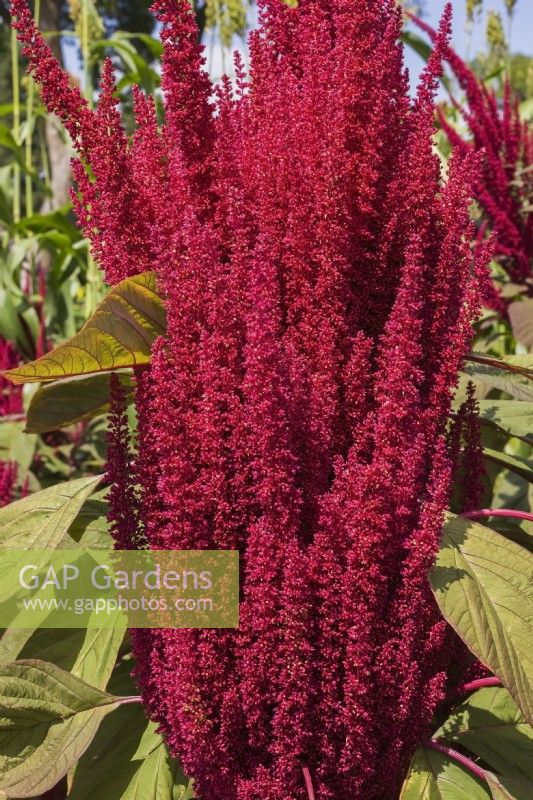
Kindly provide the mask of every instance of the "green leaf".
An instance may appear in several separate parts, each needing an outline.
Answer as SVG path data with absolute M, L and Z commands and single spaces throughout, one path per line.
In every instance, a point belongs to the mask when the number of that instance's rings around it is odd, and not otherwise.
M 139 768 L 139 763 L 131 760 L 138 746 L 148 723 L 141 705 L 124 705 L 106 717 L 88 749 L 73 770 L 68 800 L 94 800 L 100 798 L 107 800 L 122 800 L 127 787 Z
M 487 772 L 486 779 L 491 791 L 492 800 L 531 800 L 533 797 L 533 785 L 530 781 L 502 776 L 497 776 Z
M 533 484 L 533 466 L 531 460 L 511 455 L 499 450 L 493 450 L 489 448 L 484 448 L 484 455 L 486 459 L 502 466 L 519 475 L 527 481 Z
M 106 719 L 90 747 L 74 771 L 69 800 L 91 800 L 95 797 L 103 797 L 107 800 L 171 800 L 175 797 L 179 800 L 186 800 L 194 796 L 186 780 L 174 761 L 170 759 L 160 736 L 155 733 L 153 722 L 148 724 L 140 706 L 124 706 Z
M 146 46 L 155 60 L 160 59 L 163 53 L 164 48 L 160 40 L 146 33 L 130 32 L 121 30 L 117 30 L 114 34 L 114 39 L 135 40 L 139 40 Z
M 51 548 L 59 546 L 63 541 L 74 547 L 73 541 L 68 535 L 68 531 L 84 504 L 102 480 L 103 475 L 80 478 L 66 483 L 58 484 L 10 504 L 0 510 L 0 549 Z
M 532 442 L 533 440 L 533 403 L 511 400 L 483 400 L 479 402 L 480 416 L 485 422 L 496 427 L 508 434 Z
M 107 519 L 107 512 L 108 508 L 107 503 L 102 500 L 94 498 L 90 498 L 84 505 L 69 529 L 69 535 L 84 548 L 89 549 L 113 549 L 113 540 L 109 530 L 109 523 Z
M 0 123 L 0 146 L 10 150 L 14 154 L 17 161 L 20 165 L 24 164 L 24 158 L 22 149 L 16 141 L 7 125 Z
M 20 651 L 20 659 L 37 659 L 49 662 L 99 689 L 105 689 L 115 666 L 125 631 L 118 628 L 98 629 L 55 629 L 39 628 L 32 634 L 31 630 L 29 641 L 25 642 Z
M 436 734 L 436 738 L 443 739 L 459 744 L 480 758 L 497 772 L 512 777 L 533 781 L 533 729 L 526 721 L 523 715 L 507 690 L 501 687 L 482 688 L 474 693 L 455 710 Z
M 525 401 L 533 401 L 533 380 L 529 377 L 503 370 L 500 368 L 484 364 L 470 363 L 465 365 L 464 371 L 468 376 L 477 380 L 482 381 L 490 387 L 503 391 L 518 400 Z
M 147 726 L 142 736 L 138 746 L 131 758 L 132 761 L 141 761 L 145 759 L 156 749 L 161 745 L 162 741 L 161 735 L 157 731 L 157 727 L 155 723 L 150 721 Z
M 8 664 L 14 661 L 19 657 L 28 641 L 32 636 L 34 631 L 30 629 L 22 629 L 12 628 L 4 630 L 0 642 L 0 665 Z
M 86 750 L 105 716 L 118 707 L 125 698 L 114 697 L 93 687 L 53 665 L 42 661 L 29 660 L 16 662 L 0 667 L 0 790 L 14 798 L 29 797 L 44 793 L 56 785 Z
M 409 772 L 400 795 L 400 800 L 490 800 L 490 796 L 479 779 L 455 762 L 438 752 L 428 748 L 419 748 L 412 761 Z
M 85 639 L 82 647 L 71 670 L 72 674 L 95 687 L 104 689 L 107 685 L 115 665 L 119 651 L 125 635 L 125 628 L 114 627 L 109 629 L 88 629 L 85 633 Z
M 88 378 L 64 380 L 42 385 L 32 397 L 27 414 L 26 433 L 39 434 L 57 430 L 75 423 L 88 420 L 97 415 L 107 413 L 109 409 L 110 385 L 110 374 L 95 374 Z M 134 390 L 131 375 L 120 374 L 119 379 L 130 398 Z
M 100 500 L 85 500 L 87 495 L 91 495 L 103 476 L 85 478 L 51 487 L 0 510 L 0 550 L 7 545 L 9 549 L 15 547 L 75 547 L 77 542 L 87 548 L 108 548 L 113 546 L 106 517 L 106 504 Z M 94 629 L 73 631 L 38 629 L 18 629 L 14 627 L 4 631 L 0 643 L 0 664 L 8 663 L 19 657 L 30 658 L 35 657 L 44 658 L 70 671 L 94 685 L 104 687 L 111 673 L 124 633 L 121 629 Z M 6 530 L 15 536 L 6 542 L 2 535 Z M 60 497 L 61 489 L 67 489 L 66 497 Z
M 15 301 L 11 293 L 4 286 L 0 286 L 0 307 L 3 311 L 0 315 L 0 334 L 4 339 L 14 342 L 21 353 L 29 357 L 34 353 L 33 344 L 27 330 L 24 326 L 21 317 L 21 308 L 23 304 Z
M 164 744 L 162 742 L 156 749 L 152 751 L 140 765 L 129 783 L 123 796 L 123 800 L 146 800 L 146 798 L 154 798 L 154 800 L 172 800 L 175 781 L 175 767 Z
M 442 544 L 431 577 L 431 584 L 442 614 L 471 650 L 506 686 L 529 723 L 533 721 L 533 610 L 533 555 L 520 546 L 488 528 L 469 520 L 448 514 L 444 527 Z
M 34 457 L 37 444 L 37 437 L 33 435 L 27 435 L 25 432 L 25 425 L 23 421 L 9 421 L 6 419 L 0 421 L 0 460 L 5 461 L 17 461 L 19 478 L 25 477 L 31 466 Z
M 155 339 L 165 331 L 166 321 L 163 301 L 157 292 L 155 274 L 150 272 L 124 280 L 113 287 L 78 334 L 38 360 L 7 371 L 3 374 L 14 383 L 35 382 L 48 382 L 60 379 L 128 368 L 149 363 L 151 354 L 151 346 Z

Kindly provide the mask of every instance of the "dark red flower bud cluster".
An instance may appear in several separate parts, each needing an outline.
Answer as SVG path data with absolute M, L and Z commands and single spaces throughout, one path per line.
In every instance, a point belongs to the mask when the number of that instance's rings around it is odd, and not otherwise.
M 130 142 L 121 130 L 109 65 L 104 70 L 99 107 L 90 112 L 52 64 L 22 0 L 13 0 L 16 25 L 47 102 L 67 123 L 83 160 L 76 168 L 79 217 L 110 282 L 149 268 L 155 269 L 166 298 L 169 332 L 155 344 L 151 368 L 136 374 L 138 427 L 135 463 L 130 465 L 119 386 L 115 381 L 109 475 L 116 477 L 111 516 L 121 547 L 145 537 L 151 548 L 238 549 L 241 555 L 241 625 L 238 631 L 190 630 L 136 632 L 137 670 L 145 701 L 203 800 L 304 800 L 309 775 L 319 800 L 388 800 L 396 796 L 412 752 L 427 734 L 435 708 L 445 695 L 450 647 L 426 579 L 438 546 L 443 512 L 449 500 L 453 455 L 448 448 L 446 432 L 457 373 L 469 345 L 488 253 L 485 243 L 475 249 L 468 207 L 479 163 L 473 153 L 454 156 L 445 184 L 433 146 L 436 83 L 449 34 L 449 6 L 415 101 L 410 100 L 400 40 L 402 18 L 394 0 L 301 0 L 296 10 L 277 0 L 261 0 L 259 28 L 251 34 L 249 78 L 237 58 L 235 87 L 225 79 L 214 92 L 203 70 L 203 58 L 188 0 L 157 0 L 153 8 L 162 24 L 165 122 L 160 126 L 153 101 L 135 91 L 136 130 Z M 136 528 L 124 513 L 133 504 Z

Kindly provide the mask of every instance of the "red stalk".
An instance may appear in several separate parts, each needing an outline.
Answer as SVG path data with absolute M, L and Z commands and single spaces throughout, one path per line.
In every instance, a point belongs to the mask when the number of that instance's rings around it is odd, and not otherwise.
M 523 511 L 508 509 L 482 509 L 463 513 L 462 516 L 468 519 L 473 519 L 479 517 L 495 517 L 514 518 L 521 519 L 533 522 L 533 514 Z
M 494 676 L 484 678 L 471 681 L 458 688 L 454 693 L 454 697 L 458 697 L 472 693 L 482 688 L 497 687 L 501 687 L 502 683 L 500 679 Z
M 311 775 L 308 767 L 303 766 L 302 769 L 309 800 L 315 800 L 315 795 Z
M 444 746 L 433 740 L 431 740 L 425 744 L 427 748 L 432 749 L 445 755 L 458 763 L 477 777 L 483 781 L 486 781 L 484 770 L 480 767 L 471 759 L 456 751 L 451 748 Z

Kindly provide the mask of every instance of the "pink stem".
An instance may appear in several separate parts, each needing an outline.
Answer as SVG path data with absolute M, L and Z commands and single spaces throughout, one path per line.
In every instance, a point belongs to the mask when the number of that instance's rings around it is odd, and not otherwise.
M 136 703 L 141 703 L 142 701 L 142 697 L 140 696 L 125 696 L 127 697 L 117 698 L 117 702 L 121 705 Z
M 311 775 L 308 767 L 302 766 L 302 770 L 308 795 L 309 800 L 315 800 L 314 790 Z
M 476 691 L 479 689 L 491 687 L 501 687 L 502 683 L 499 678 L 493 676 L 471 681 L 459 687 L 454 693 L 454 697 L 466 695 Z
M 527 512 L 508 509 L 482 509 L 463 513 L 462 516 L 468 519 L 479 517 L 501 517 L 522 519 L 533 522 L 533 514 Z
M 474 775 L 480 779 L 486 782 L 485 771 L 469 758 L 451 748 L 443 746 L 434 740 L 430 740 L 425 746 L 430 749 L 437 751 L 452 759 L 464 767 Z

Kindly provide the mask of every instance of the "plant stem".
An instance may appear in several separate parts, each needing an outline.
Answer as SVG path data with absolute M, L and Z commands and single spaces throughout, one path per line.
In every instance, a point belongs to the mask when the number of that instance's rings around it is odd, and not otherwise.
M 93 103 L 90 48 L 89 37 L 89 13 L 88 0 L 82 0 L 82 38 L 81 45 L 83 62 L 84 76 L 84 88 L 86 97 L 91 108 Z
M 13 136 L 18 147 L 19 146 L 20 130 L 20 96 L 18 50 L 18 43 L 15 29 L 11 29 L 11 53 L 12 75 L 13 115 Z M 21 206 L 20 183 L 21 175 L 20 164 L 15 162 L 13 166 L 14 173 L 13 188 L 13 219 L 15 223 L 20 222 L 21 212 Z
M 44 136 L 39 136 L 38 138 L 40 151 L 41 163 L 43 171 L 45 183 L 48 186 L 50 186 L 51 180 L 51 176 L 49 160 L 45 141 Z
M 32 216 L 34 212 L 33 199 L 33 182 L 31 174 L 32 164 L 32 149 L 33 137 L 32 132 L 35 88 L 35 84 L 32 77 L 28 75 L 28 87 L 26 107 L 26 126 L 27 124 L 25 147 L 25 164 L 26 168 L 25 183 L 25 190 L 26 216 Z M 36 25 L 39 26 L 40 12 L 40 0 L 35 0 L 35 4 L 34 13 Z
M 425 744 L 426 748 L 434 750 L 442 754 L 455 761 L 481 780 L 485 782 L 486 780 L 484 770 L 480 767 L 471 759 L 456 751 L 451 748 L 441 745 L 436 740 L 431 740 Z
M 82 0 L 81 35 L 81 48 L 83 60 L 84 76 L 84 89 L 86 97 L 90 107 L 92 108 L 94 104 L 94 97 L 92 83 L 91 57 L 89 37 L 89 4 L 88 0 Z M 90 242 L 88 242 L 87 269 L 87 281 L 85 289 L 85 313 L 87 318 L 92 314 L 96 307 L 100 298 L 102 284 L 102 280 L 98 267 L 93 258 L 91 253 Z
M 463 513 L 462 516 L 468 519 L 473 519 L 479 517 L 494 517 L 515 518 L 533 522 L 533 514 L 528 512 L 510 509 L 482 509 Z
M 302 766 L 303 775 L 308 795 L 309 800 L 315 800 L 315 795 L 311 775 L 308 767 Z
M 142 697 L 140 696 L 129 696 L 127 697 L 123 697 L 118 699 L 118 701 L 121 705 L 137 703 L 142 703 Z
M 496 687 L 501 687 L 502 683 L 499 678 L 492 676 L 485 678 L 474 680 L 465 684 L 458 688 L 454 695 L 455 696 L 461 696 L 469 694 L 483 688 Z

